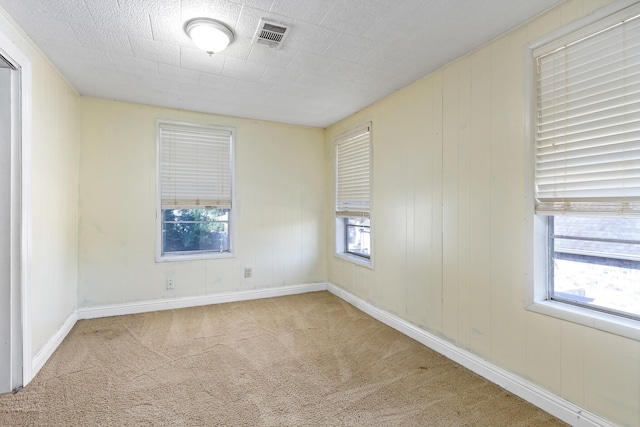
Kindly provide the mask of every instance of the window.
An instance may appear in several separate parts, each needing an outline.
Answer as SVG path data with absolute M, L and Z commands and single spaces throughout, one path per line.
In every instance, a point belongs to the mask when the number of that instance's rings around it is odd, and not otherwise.
M 553 300 L 587 307 L 619 315 L 640 318 L 640 218 L 592 217 L 562 215 L 549 217 L 548 231 L 550 242 L 549 261 L 551 273 L 549 277 L 549 297 Z
M 335 139 L 336 169 L 336 241 L 337 255 L 344 255 L 347 259 L 370 263 L 372 247 L 371 242 L 371 193 L 370 189 L 371 177 L 371 125 L 369 124 L 340 135 Z
M 533 51 L 536 69 L 535 177 L 537 234 L 547 236 L 536 240 L 536 254 L 545 260 L 544 276 L 545 288 L 540 299 L 569 305 L 624 318 L 640 320 L 640 10 L 637 6 L 608 16 L 597 22 L 542 45 Z
M 370 236 L 370 218 L 360 218 L 348 217 L 342 219 L 345 225 L 345 252 L 350 254 L 368 258 L 370 258 L 371 247 Z
M 158 121 L 158 128 L 158 218 L 158 260 L 212 257 L 228 255 L 231 250 L 230 234 L 232 225 L 231 221 L 232 201 L 233 129 L 220 127 L 194 125 L 163 121 Z

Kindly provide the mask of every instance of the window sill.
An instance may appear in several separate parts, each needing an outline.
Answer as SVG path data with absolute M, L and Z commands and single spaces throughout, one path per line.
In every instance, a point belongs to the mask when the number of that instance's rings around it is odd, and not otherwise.
M 373 265 L 371 259 L 361 257 L 354 255 L 343 253 L 335 253 L 335 257 L 337 258 L 354 264 L 371 269 L 373 269 Z
M 640 322 L 635 320 L 596 311 L 555 301 L 544 300 L 535 302 L 527 307 L 528 310 L 597 329 L 632 339 L 636 340 L 640 340 Z
M 235 258 L 234 254 L 230 252 L 205 252 L 207 253 L 187 254 L 170 254 L 166 255 L 156 256 L 156 262 L 175 262 L 186 261 L 201 260 L 222 259 Z

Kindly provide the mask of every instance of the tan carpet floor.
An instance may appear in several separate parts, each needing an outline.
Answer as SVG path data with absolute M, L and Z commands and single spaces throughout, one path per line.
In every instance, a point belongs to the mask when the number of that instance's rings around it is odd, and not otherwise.
M 91 320 L 79 321 L 34 380 L 19 393 L 0 395 L 0 426 L 62 425 L 67 426 L 378 426 L 555 426 L 564 424 L 550 415 L 374 319 L 327 292 Z

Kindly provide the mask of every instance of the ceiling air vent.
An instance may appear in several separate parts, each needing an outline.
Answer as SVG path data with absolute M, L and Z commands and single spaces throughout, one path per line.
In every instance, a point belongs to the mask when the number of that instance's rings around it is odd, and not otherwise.
M 266 21 L 265 19 L 261 19 L 254 40 L 254 44 L 266 46 L 270 48 L 279 49 L 292 28 L 282 24 Z

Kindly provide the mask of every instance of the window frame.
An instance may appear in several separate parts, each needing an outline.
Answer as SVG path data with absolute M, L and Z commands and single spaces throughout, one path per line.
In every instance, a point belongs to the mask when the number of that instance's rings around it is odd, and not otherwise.
M 549 215 L 535 214 L 536 117 L 537 113 L 536 78 L 536 67 L 534 51 L 546 45 L 557 46 L 569 39 L 580 39 L 612 25 L 624 19 L 640 13 L 640 4 L 627 0 L 608 5 L 577 21 L 565 26 L 530 44 L 524 49 L 525 79 L 525 138 L 528 147 L 525 151 L 526 172 L 525 177 L 525 222 L 527 231 L 525 253 L 525 306 L 527 310 L 640 341 L 640 321 L 634 319 L 560 301 L 550 299 L 549 290 L 549 278 L 551 273 L 548 261 L 550 256 Z
M 204 249 L 200 250 L 164 252 L 161 247 L 161 255 L 164 257 L 168 257 L 172 255 L 176 255 L 182 257 L 206 253 L 217 254 L 222 254 L 230 252 L 230 245 L 229 236 L 231 236 L 230 229 L 230 222 L 231 208 L 219 209 L 222 210 L 227 211 L 227 220 L 219 221 L 192 221 L 188 220 L 176 221 L 166 221 L 164 218 L 163 213 L 168 210 L 174 210 L 172 209 L 160 209 L 160 223 L 161 230 L 160 232 L 162 240 L 159 244 L 164 245 L 166 238 L 164 235 L 165 230 L 164 226 L 168 224 L 225 224 L 227 232 L 227 250 L 213 250 L 215 249 L 208 250 Z M 197 209 L 200 210 L 208 210 L 206 209 Z M 181 210 L 180 208 L 175 210 Z
M 333 138 L 334 156 L 334 198 L 337 198 L 337 188 L 338 184 L 337 173 L 337 145 L 340 139 L 344 137 L 358 132 L 366 128 L 369 130 L 369 214 L 369 223 L 371 252 L 368 257 L 348 251 L 347 236 L 348 231 L 347 222 L 349 218 L 361 218 L 361 215 L 354 214 L 353 216 L 344 214 L 340 216 L 334 211 L 335 237 L 335 248 L 334 257 L 366 268 L 373 269 L 374 261 L 374 246 L 375 248 L 373 229 L 374 229 L 373 210 L 373 137 L 372 122 L 367 123 L 353 127 L 348 130 L 337 135 Z M 334 199 L 334 208 L 337 201 Z
M 199 260 L 235 258 L 235 244 L 237 231 L 235 228 L 235 202 L 236 198 L 234 180 L 235 182 L 235 145 L 236 131 L 234 127 L 213 125 L 178 121 L 162 119 L 156 119 L 156 171 L 155 175 L 156 183 L 156 245 L 155 262 L 165 262 Z M 191 127 L 197 129 L 206 129 L 214 131 L 225 131 L 230 132 L 230 174 L 231 196 L 231 205 L 227 222 L 229 233 L 228 242 L 229 250 L 223 252 L 210 250 L 175 252 L 163 253 L 163 238 L 162 191 L 161 167 L 162 157 L 162 136 L 160 130 L 162 125 L 186 127 Z
M 622 267 L 611 263 L 624 264 L 636 271 L 640 265 L 640 257 L 628 253 L 614 252 L 603 252 L 593 248 L 588 250 L 565 247 L 570 240 L 574 245 L 577 241 L 601 244 L 623 244 L 622 248 L 616 248 L 625 250 L 630 249 L 627 245 L 631 245 L 635 248 L 640 248 L 640 241 L 633 239 L 624 240 L 603 237 L 573 236 L 569 234 L 557 234 L 556 222 L 559 218 L 578 218 L 578 221 L 594 218 L 601 220 L 625 220 L 619 216 L 579 216 L 547 215 L 548 249 L 548 264 L 550 272 L 547 284 L 549 299 L 617 316 L 625 317 L 640 322 L 640 313 L 635 313 L 618 310 L 610 306 L 596 304 L 590 304 L 589 295 L 582 296 L 556 290 L 556 278 L 555 269 L 558 261 L 569 261 L 587 257 L 593 261 L 597 260 L 601 262 L 589 262 L 587 264 Z M 560 241 L 565 241 L 565 245 L 557 245 L 556 239 Z M 576 262 L 585 262 L 584 259 Z
M 356 219 L 361 219 L 357 217 L 343 217 L 342 219 L 344 223 L 345 233 L 344 231 L 344 236 L 345 254 L 349 255 L 356 256 L 367 259 L 371 259 L 371 252 L 367 255 L 365 254 L 352 251 L 349 250 L 349 228 L 357 228 L 359 227 L 368 229 L 369 236 L 369 240 L 371 240 L 371 228 L 370 217 L 369 220 L 369 225 L 363 225 L 353 224 L 349 223 L 349 220 Z

